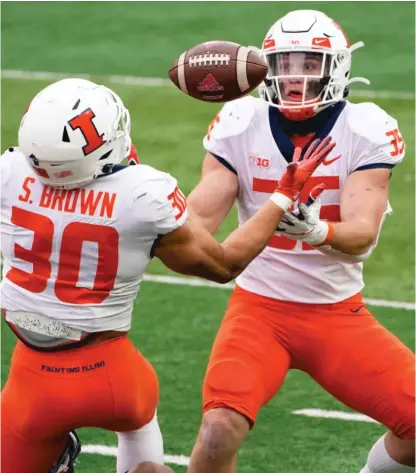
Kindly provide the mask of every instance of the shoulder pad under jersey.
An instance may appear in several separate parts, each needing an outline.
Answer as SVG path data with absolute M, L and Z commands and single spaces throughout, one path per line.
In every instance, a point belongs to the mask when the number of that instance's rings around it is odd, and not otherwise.
M 255 120 L 256 114 L 260 109 L 268 108 L 268 104 L 263 100 L 250 96 L 248 96 L 225 104 L 222 109 L 209 127 L 208 134 L 209 135 L 218 140 L 233 136 L 237 136 L 245 132 Z
M 375 145 L 380 145 L 390 141 L 389 135 L 385 135 L 390 131 L 395 129 L 398 127 L 397 120 L 387 114 L 384 110 L 374 103 L 368 102 L 355 104 L 349 104 L 348 110 L 347 121 L 348 125 L 353 133 L 367 140 Z

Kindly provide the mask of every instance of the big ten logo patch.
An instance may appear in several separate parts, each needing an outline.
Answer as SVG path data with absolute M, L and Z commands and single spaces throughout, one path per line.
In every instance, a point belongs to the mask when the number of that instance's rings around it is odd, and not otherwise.
M 249 163 L 258 167 L 265 168 L 269 168 L 270 166 L 270 160 L 266 158 L 265 158 L 250 156 L 249 159 Z

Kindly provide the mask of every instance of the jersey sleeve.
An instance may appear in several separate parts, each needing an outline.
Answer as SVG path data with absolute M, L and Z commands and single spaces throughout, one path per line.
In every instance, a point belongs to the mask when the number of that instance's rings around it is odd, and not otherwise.
M 17 148 L 9 147 L 0 157 L 0 167 L 1 189 L 0 195 L 1 199 L 1 206 L 3 207 L 5 199 L 7 195 L 7 191 L 10 185 L 13 186 L 11 182 L 12 172 L 14 164 L 15 165 L 19 166 L 24 158 Z
M 241 136 L 247 129 L 254 117 L 254 112 L 253 97 L 247 97 L 242 99 L 226 103 L 210 124 L 206 135 L 203 140 L 203 145 L 206 151 L 210 153 L 226 167 L 236 174 L 238 173 L 238 159 L 241 154 L 241 149 L 243 141 Z
M 359 120 L 354 121 L 355 132 L 360 136 L 357 142 L 357 151 L 356 156 L 352 163 L 352 167 L 351 172 L 375 168 L 392 168 L 403 161 L 405 153 L 405 145 L 404 140 L 400 132 L 397 120 L 389 115 L 375 104 L 360 104 L 364 106 Z
M 0 172 L 2 187 L 3 189 L 3 184 L 7 182 L 9 178 L 11 171 L 13 160 L 18 153 L 19 152 L 15 152 L 16 148 L 10 147 L 0 156 Z
M 133 189 L 133 199 L 140 207 L 140 220 L 151 226 L 156 235 L 164 235 L 182 226 L 186 221 L 187 217 L 186 198 L 179 188 L 176 178 L 147 166 L 145 181 Z

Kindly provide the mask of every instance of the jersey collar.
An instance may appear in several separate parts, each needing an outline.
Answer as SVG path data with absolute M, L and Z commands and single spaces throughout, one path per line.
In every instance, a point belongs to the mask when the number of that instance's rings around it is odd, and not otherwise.
M 290 138 L 293 135 L 302 135 L 311 133 L 315 133 L 314 137 L 310 139 L 312 141 L 318 138 L 322 140 L 329 135 L 339 116 L 346 106 L 346 102 L 342 101 L 329 108 L 324 110 L 308 120 L 297 122 L 289 120 L 275 107 L 269 105 L 269 123 L 272 134 L 277 147 L 287 162 L 291 162 L 295 148 Z M 307 145 L 302 149 L 302 158 L 306 151 Z

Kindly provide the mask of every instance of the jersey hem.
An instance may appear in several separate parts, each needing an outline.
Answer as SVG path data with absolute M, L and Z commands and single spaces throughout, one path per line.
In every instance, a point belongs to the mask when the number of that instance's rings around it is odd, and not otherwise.
M 313 300 L 307 299 L 293 299 L 285 297 L 277 297 L 273 294 L 267 293 L 267 291 L 256 290 L 251 287 L 249 281 L 241 281 L 240 278 L 237 278 L 236 283 L 236 287 L 239 287 L 246 291 L 256 294 L 256 295 L 284 302 L 304 304 L 311 305 L 319 305 L 326 304 L 330 305 L 342 302 L 361 292 L 364 287 L 364 284 L 359 285 L 362 287 L 357 287 L 353 290 L 347 293 L 343 294 L 341 298 L 325 299 L 317 299 Z
M 229 170 L 235 174 L 236 175 L 238 175 L 236 169 L 227 161 L 223 158 L 210 152 L 214 158 Z

